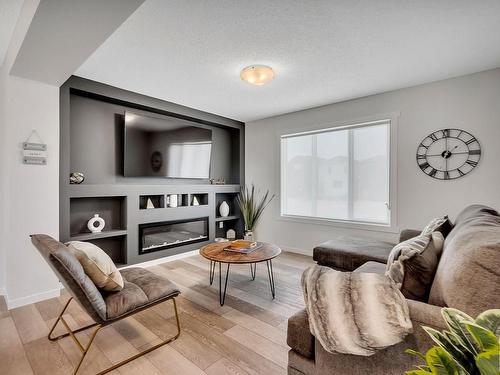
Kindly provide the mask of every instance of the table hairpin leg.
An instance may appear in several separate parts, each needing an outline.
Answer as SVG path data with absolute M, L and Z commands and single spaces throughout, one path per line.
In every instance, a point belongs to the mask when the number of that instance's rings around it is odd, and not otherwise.
M 272 264 L 272 260 L 267 260 L 269 261 L 266 261 L 269 279 L 271 290 L 272 296 L 274 300 L 275 298 L 275 286 L 273 269 Z
M 219 301 L 221 306 L 223 306 L 225 301 L 227 286 L 229 273 L 230 263 L 227 263 L 227 266 L 224 289 L 222 292 L 222 269 L 221 262 L 219 262 Z
M 257 263 L 250 263 L 251 273 L 252 280 L 255 280 L 256 274 L 256 267 Z
M 216 262 L 212 261 L 210 261 L 209 276 L 210 285 L 214 284 L 213 283 L 214 276 L 215 270 Z

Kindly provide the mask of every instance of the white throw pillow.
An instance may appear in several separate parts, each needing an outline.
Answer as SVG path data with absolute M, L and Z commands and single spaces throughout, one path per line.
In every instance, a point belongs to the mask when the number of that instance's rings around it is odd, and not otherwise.
M 119 271 L 110 257 L 101 249 L 97 246 L 88 242 L 72 241 L 65 244 L 69 247 L 68 248 L 75 256 L 81 264 L 85 272 L 98 288 L 108 291 L 120 291 L 124 285 L 123 279 Z

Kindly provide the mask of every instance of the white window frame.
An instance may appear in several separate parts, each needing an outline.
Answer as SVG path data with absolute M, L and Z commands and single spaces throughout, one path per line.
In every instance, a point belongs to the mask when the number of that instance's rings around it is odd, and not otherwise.
M 399 229 L 397 223 L 397 132 L 399 113 L 390 113 L 335 123 L 330 123 L 309 127 L 306 129 L 295 129 L 291 131 L 281 131 L 277 133 L 277 141 L 279 153 L 277 170 L 279 171 L 278 177 L 279 195 L 280 200 L 277 215 L 279 220 L 298 222 L 308 224 L 333 226 L 343 228 L 367 230 L 398 233 Z M 281 142 L 282 138 L 299 135 L 316 134 L 331 131 L 347 129 L 351 129 L 373 125 L 389 122 L 389 207 L 390 211 L 388 224 L 383 224 L 353 220 L 346 220 L 293 215 L 283 213 L 283 200 L 282 200 L 284 185 L 283 151 Z

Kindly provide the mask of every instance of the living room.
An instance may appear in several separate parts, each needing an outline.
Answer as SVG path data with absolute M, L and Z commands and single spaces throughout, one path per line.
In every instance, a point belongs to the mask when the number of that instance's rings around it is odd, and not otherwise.
M 139 0 L 103 1 L 8 0 L 0 4 L 0 368 L 2 374 L 142 373 L 147 374 L 404 374 L 498 374 L 500 322 L 500 194 L 500 125 L 500 10 L 499 1 L 361 2 L 224 2 Z

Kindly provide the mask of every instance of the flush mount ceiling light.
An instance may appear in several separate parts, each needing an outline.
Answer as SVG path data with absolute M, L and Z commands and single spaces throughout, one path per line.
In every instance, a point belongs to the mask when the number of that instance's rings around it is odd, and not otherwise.
M 240 74 L 240 78 L 244 81 L 253 85 L 261 86 L 269 82 L 273 79 L 275 75 L 273 70 L 271 67 L 263 65 L 252 65 L 246 67 L 242 70 Z

